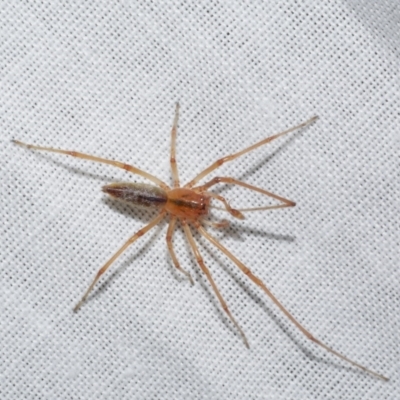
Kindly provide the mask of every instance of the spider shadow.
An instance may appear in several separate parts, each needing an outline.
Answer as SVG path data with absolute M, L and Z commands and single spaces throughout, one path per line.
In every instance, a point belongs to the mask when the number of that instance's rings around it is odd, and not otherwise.
M 253 236 L 268 240 L 273 240 L 287 242 L 291 243 L 295 241 L 296 237 L 292 235 L 278 234 L 270 232 L 260 229 L 256 228 L 252 228 L 247 226 L 242 225 L 242 223 L 235 220 L 230 222 L 229 226 L 221 232 L 218 239 L 227 238 L 231 238 L 238 241 L 243 242 L 249 236 Z

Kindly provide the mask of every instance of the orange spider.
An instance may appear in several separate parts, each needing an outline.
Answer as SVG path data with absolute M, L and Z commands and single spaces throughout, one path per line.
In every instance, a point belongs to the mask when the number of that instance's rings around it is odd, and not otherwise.
M 75 305 L 74 312 L 80 308 L 101 276 L 110 266 L 129 246 L 155 226 L 167 215 L 170 217 L 166 240 L 170 255 L 176 268 L 188 277 L 193 285 L 193 280 L 190 274 L 180 266 L 173 248 L 172 237 L 177 219 L 181 222 L 187 239 L 199 265 L 208 280 L 224 311 L 240 333 L 246 346 L 250 347 L 243 331 L 231 313 L 224 299 L 218 289 L 209 270 L 205 264 L 197 246 L 193 238 L 189 224 L 195 227 L 199 233 L 231 259 L 246 276 L 265 292 L 268 296 L 290 321 L 309 339 L 329 352 L 351 364 L 381 379 L 388 381 L 386 377 L 367 368 L 353 361 L 329 347 L 317 339 L 296 320 L 257 276 L 216 239 L 205 230 L 202 224 L 209 224 L 216 227 L 224 227 L 228 225 L 228 221 L 212 222 L 205 219 L 209 213 L 211 199 L 215 199 L 221 202 L 226 210 L 234 217 L 240 219 L 244 218 L 242 211 L 275 209 L 295 206 L 294 202 L 257 187 L 230 177 L 216 177 L 202 185 L 196 186 L 198 182 L 222 165 L 280 137 L 310 124 L 316 120 L 316 116 L 294 127 L 265 139 L 238 152 L 219 159 L 204 170 L 184 186 L 180 186 L 176 157 L 176 140 L 179 111 L 179 106 L 177 102 L 171 135 L 171 143 L 170 160 L 173 182 L 172 188 L 156 177 L 131 165 L 74 151 L 63 150 L 27 144 L 13 139 L 13 143 L 32 149 L 58 153 L 105 164 L 109 164 L 146 178 L 158 186 L 140 183 L 114 183 L 107 185 L 102 188 L 105 193 L 138 206 L 142 206 L 158 210 L 158 215 L 149 223 L 133 235 L 128 240 L 106 263 L 97 273 L 94 279 L 80 301 Z M 281 204 L 250 209 L 237 210 L 232 208 L 223 196 L 211 192 L 207 189 L 219 183 L 223 183 L 241 186 L 278 200 Z

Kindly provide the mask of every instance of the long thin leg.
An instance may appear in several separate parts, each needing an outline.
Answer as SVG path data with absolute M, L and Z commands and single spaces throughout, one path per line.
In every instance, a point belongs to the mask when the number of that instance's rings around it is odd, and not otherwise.
M 162 181 L 156 177 L 148 173 L 133 166 L 117 161 L 102 158 L 74 151 L 57 149 L 49 147 L 45 147 L 29 144 L 16 140 L 11 140 L 16 144 L 30 149 L 51 152 L 68 155 L 74 157 L 111 165 L 115 167 L 123 169 L 130 172 L 141 176 L 151 181 L 159 186 L 165 190 L 169 190 L 169 186 Z
M 275 304 L 292 323 L 309 339 L 331 353 L 353 365 L 383 380 L 388 381 L 388 378 L 365 367 L 358 363 L 353 361 L 345 356 L 329 347 L 317 339 L 298 322 L 270 291 L 260 279 L 256 276 L 239 260 L 226 248 L 217 240 L 213 237 L 197 222 L 195 225 L 199 232 L 209 241 L 219 249 L 238 266 L 241 271 L 267 294 Z
M 169 224 L 168 230 L 167 231 L 167 235 L 166 239 L 169 252 L 174 264 L 177 269 L 187 276 L 187 277 L 193 286 L 194 282 L 192 278 L 190 273 L 184 270 L 180 265 L 176 256 L 173 246 L 172 237 L 174 230 L 177 218 L 175 217 L 171 217 Z
M 217 297 L 224 311 L 228 316 L 239 332 L 246 346 L 246 347 L 250 348 L 246 337 L 243 331 L 232 315 L 228 308 L 227 304 L 224 299 L 220 293 L 218 288 L 215 283 L 209 270 L 204 263 L 203 259 L 193 238 L 191 231 L 189 227 L 185 221 L 183 221 L 182 224 L 187 238 L 197 261 L 201 269 L 206 276 L 211 285 L 213 290 Z
M 216 177 L 211 180 L 203 185 L 193 188 L 195 191 L 202 192 L 207 191 L 211 187 L 219 183 L 223 183 L 232 184 L 244 187 L 251 190 L 256 191 L 265 195 L 273 198 L 282 202 L 283 204 L 278 205 L 261 207 L 242 209 L 236 211 L 249 211 L 264 210 L 275 209 L 279 208 L 292 207 L 296 205 L 296 203 L 292 201 L 260 188 L 246 183 L 230 177 Z
M 134 242 L 140 237 L 142 236 L 161 221 L 164 217 L 166 213 L 163 211 L 147 225 L 138 231 L 126 241 L 124 245 L 110 258 L 107 262 L 97 273 L 94 279 L 80 301 L 77 304 L 74 309 L 75 312 L 78 311 L 81 306 L 85 301 L 91 291 L 101 276 L 120 255 Z
M 277 138 L 301 128 L 306 126 L 310 124 L 315 121 L 319 117 L 315 116 L 308 120 L 298 125 L 287 130 L 274 135 L 267 138 L 236 153 L 226 156 L 218 160 L 212 164 L 200 173 L 192 180 L 183 187 L 190 188 L 194 186 L 198 182 L 210 173 L 225 163 L 233 160 L 259 147 L 276 139 Z
M 177 102 L 176 104 L 175 115 L 171 132 L 171 147 L 170 160 L 173 182 L 173 187 L 176 188 L 180 186 L 179 179 L 176 157 L 176 142 L 177 130 L 179 115 L 179 103 Z

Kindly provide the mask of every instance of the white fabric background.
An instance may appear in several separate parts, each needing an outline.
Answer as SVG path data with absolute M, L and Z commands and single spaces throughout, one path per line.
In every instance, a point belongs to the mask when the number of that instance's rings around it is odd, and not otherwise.
M 0 398 L 9 399 L 399 399 L 399 271 L 399 105 L 400 9 L 397 1 L 180 2 L 43 2 L 2 2 L 0 14 L 1 239 Z M 390 377 L 387 384 L 355 369 L 307 341 L 260 290 L 245 278 L 223 255 L 198 238 L 203 255 L 231 309 L 247 335 L 251 348 L 247 351 L 198 268 L 179 229 L 174 244 L 182 265 L 193 273 L 196 283 L 193 287 L 174 270 L 165 245 L 165 221 L 129 249 L 109 271 L 78 314 L 71 310 L 97 271 L 129 236 L 151 219 L 152 215 L 107 199 L 100 186 L 115 180 L 137 180 L 124 171 L 64 156 L 34 152 L 12 145 L 11 139 L 81 151 L 134 164 L 170 183 L 169 136 L 176 100 L 182 102 L 178 140 L 178 160 L 182 181 L 187 181 L 213 161 L 317 114 L 321 118 L 312 126 L 227 165 L 217 172 L 244 180 L 296 201 L 296 208 L 248 214 L 246 221 L 233 221 L 229 229 L 214 233 L 268 285 L 288 309 L 316 336 L 343 354 Z M 222 190 L 235 206 L 262 203 L 259 195 L 243 190 Z

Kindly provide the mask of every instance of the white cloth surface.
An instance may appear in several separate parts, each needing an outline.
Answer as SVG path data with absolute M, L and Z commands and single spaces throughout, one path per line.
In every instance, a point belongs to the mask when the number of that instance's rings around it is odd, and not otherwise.
M 398 1 L 348 1 L 227 2 L 28 2 L 3 2 L 0 13 L 0 147 L 1 281 L 0 398 L 8 399 L 400 399 L 399 378 L 399 248 L 400 10 Z M 250 342 L 249 351 L 224 313 L 178 228 L 173 242 L 181 265 L 195 276 L 193 288 L 174 268 L 165 245 L 165 221 L 132 246 L 107 272 L 80 311 L 74 315 L 72 309 L 99 269 L 129 237 L 154 215 L 105 198 L 100 186 L 112 181 L 145 181 L 116 168 L 60 155 L 31 151 L 11 144 L 11 139 L 87 153 L 130 163 L 170 183 L 169 148 L 174 105 L 179 99 L 181 106 L 177 151 L 178 166 L 182 182 L 186 182 L 215 160 L 318 114 L 318 122 L 227 164 L 213 174 L 234 177 L 296 201 L 294 208 L 245 214 L 245 221 L 233 221 L 228 229 L 211 232 L 261 278 L 293 315 L 320 340 L 352 359 L 391 378 L 387 384 L 355 369 L 307 340 L 260 289 L 247 279 L 225 256 L 196 235 L 202 254 L 227 302 Z M 252 191 L 217 188 L 236 207 L 265 204 L 265 199 Z

